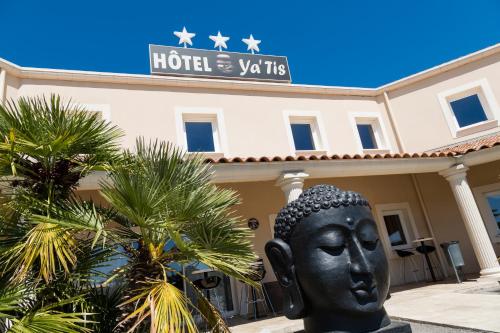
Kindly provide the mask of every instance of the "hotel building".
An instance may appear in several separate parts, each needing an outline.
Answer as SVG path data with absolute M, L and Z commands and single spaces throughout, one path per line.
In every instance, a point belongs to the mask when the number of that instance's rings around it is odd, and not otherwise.
M 242 201 L 236 210 L 245 222 L 253 217 L 260 222 L 252 239 L 256 253 L 263 258 L 267 272 L 264 282 L 271 294 L 278 295 L 277 282 L 264 254 L 264 245 L 273 235 L 274 216 L 285 203 L 298 197 L 304 187 L 325 183 L 362 193 L 370 202 L 391 267 L 391 284 L 396 285 L 429 278 L 426 264 L 417 252 L 414 256 L 414 266 L 397 255 L 396 250 L 415 248 L 417 238 L 433 238 L 426 243 L 437 247 L 431 256 L 437 276 L 453 276 L 440 243 L 459 240 L 465 263 L 464 272 L 478 274 L 482 277 L 500 275 L 500 163 L 500 43 L 493 46 L 374 89 L 184 77 L 122 74 L 21 67 L 0 58 L 0 102 L 25 96 L 57 94 L 81 104 L 124 130 L 123 147 L 133 148 L 137 135 L 170 141 L 190 151 L 202 151 L 215 170 L 214 180 L 219 186 L 237 190 Z M 225 279 L 227 310 L 238 309 L 240 283 Z M 100 200 L 97 174 L 83 181 L 78 192 L 81 196 Z

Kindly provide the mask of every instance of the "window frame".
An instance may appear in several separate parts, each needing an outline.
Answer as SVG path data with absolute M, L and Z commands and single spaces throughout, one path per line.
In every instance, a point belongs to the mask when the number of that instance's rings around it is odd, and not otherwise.
M 378 112 L 351 112 L 349 113 L 351 125 L 355 137 L 358 150 L 358 153 L 363 154 L 377 154 L 392 153 L 392 147 L 390 143 L 385 125 L 382 119 L 382 115 Z M 377 147 L 376 149 L 364 149 L 361 138 L 357 125 L 371 125 L 376 143 Z
M 375 209 L 376 213 L 380 236 L 385 249 L 390 258 L 397 258 L 396 250 L 401 250 L 413 248 L 414 246 L 413 240 L 420 238 L 415 223 L 414 217 L 412 211 L 408 202 L 400 202 L 402 203 L 381 204 L 375 205 Z M 392 246 L 390 240 L 384 218 L 387 215 L 395 215 L 396 212 L 400 217 L 401 224 L 404 234 L 406 240 L 406 244 L 396 246 Z
M 490 240 L 495 243 L 500 243 L 500 230 L 492 213 L 489 204 L 487 200 L 487 195 L 498 192 L 500 193 L 500 182 L 482 186 L 474 187 L 472 191 L 481 214 L 484 223 L 490 237 Z
M 457 138 L 484 131 L 485 131 L 499 126 L 500 113 L 497 102 L 489 84 L 485 78 L 477 81 L 471 82 L 449 90 L 439 93 L 438 98 L 443 114 L 447 122 L 448 126 L 453 138 Z M 487 118 L 486 120 L 462 127 L 460 127 L 452 107 L 450 103 L 473 95 L 477 95 L 484 112 Z
M 290 154 L 295 155 L 320 154 L 329 154 L 329 148 L 324 123 L 320 112 L 318 111 L 284 110 L 283 114 L 290 150 Z M 298 150 L 295 148 L 295 144 L 291 127 L 292 124 L 310 124 L 312 138 L 315 149 L 313 150 Z
M 227 157 L 228 154 L 226 133 L 224 125 L 224 119 L 223 110 L 218 108 L 181 107 L 176 107 L 176 119 L 177 141 L 186 152 L 190 154 L 198 153 L 213 157 Z M 210 122 L 212 125 L 212 136 L 214 147 L 214 151 L 201 152 L 194 152 L 188 151 L 186 124 L 186 122 Z

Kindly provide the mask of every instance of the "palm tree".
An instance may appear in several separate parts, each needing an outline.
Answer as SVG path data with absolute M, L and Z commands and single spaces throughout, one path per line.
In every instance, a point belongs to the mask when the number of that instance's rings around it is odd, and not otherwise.
M 95 236 L 103 233 L 105 220 L 97 213 L 94 205 L 75 200 L 72 195 L 80 179 L 95 170 L 109 170 L 112 162 L 120 156 L 118 139 L 122 136 L 122 131 L 70 102 L 64 104 L 57 95 L 49 98 L 20 98 L 17 103 L 12 101 L 0 107 L 0 175 L 2 179 L 0 227 L 0 294 L 11 297 L 10 307 L 4 308 L 3 322 L 11 332 L 83 332 L 88 324 L 82 311 L 85 303 L 82 297 L 95 268 L 109 257 L 109 250 L 96 248 L 88 237 L 82 237 L 82 232 L 92 231 Z M 10 290 L 17 291 L 13 295 Z
M 124 162 L 113 170 L 108 181 L 102 185 L 102 194 L 116 213 L 117 227 L 109 231 L 109 237 L 113 239 L 124 249 L 129 259 L 129 264 L 120 268 L 113 278 L 120 277 L 126 283 L 123 306 L 125 316 L 120 326 L 127 331 L 147 325 L 154 332 L 196 332 L 192 312 L 199 312 L 214 332 L 225 332 L 229 331 L 216 308 L 206 299 L 202 292 L 180 272 L 171 267 L 173 263 L 184 264 L 199 262 L 223 273 L 252 284 L 250 266 L 255 259 L 250 243 L 248 230 L 239 226 L 239 221 L 232 210 L 239 200 L 234 191 L 219 188 L 211 182 L 212 171 L 199 155 L 188 155 L 170 144 L 156 141 L 148 143 L 138 138 L 135 152 L 124 152 Z M 173 284 L 178 276 L 194 289 L 198 296 L 199 304 L 194 304 Z M 176 244 L 171 250 L 166 250 L 166 243 Z
M 1 192 L 0 242 L 0 331 L 27 332 L 120 332 L 124 331 L 177 332 L 197 332 L 193 316 L 199 313 L 213 332 L 229 332 L 219 312 L 204 296 L 175 266 L 198 262 L 247 283 L 252 283 L 250 265 L 254 260 L 247 229 L 241 227 L 233 209 L 239 200 L 233 191 L 218 188 L 211 181 L 212 171 L 200 156 L 187 154 L 168 143 L 138 139 L 135 151 L 120 152 L 118 142 L 123 132 L 107 122 L 70 103 L 63 104 L 58 96 L 48 98 L 24 98 L 0 107 L 0 174 L 5 182 Z M 108 203 L 107 207 L 100 207 L 92 202 L 80 200 L 74 192 L 82 178 L 96 170 L 107 170 L 109 178 L 102 185 L 102 194 Z M 196 305 L 175 285 L 179 278 L 187 282 L 199 296 Z M 128 260 L 109 274 L 102 270 L 118 252 Z

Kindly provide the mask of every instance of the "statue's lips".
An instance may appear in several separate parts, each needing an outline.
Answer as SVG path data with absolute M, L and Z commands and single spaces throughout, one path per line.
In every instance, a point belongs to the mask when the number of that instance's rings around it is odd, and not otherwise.
M 376 291 L 376 284 L 374 283 L 368 284 L 364 282 L 358 282 L 351 287 L 351 290 L 355 296 L 362 298 L 366 298 L 374 296 L 374 295 Z

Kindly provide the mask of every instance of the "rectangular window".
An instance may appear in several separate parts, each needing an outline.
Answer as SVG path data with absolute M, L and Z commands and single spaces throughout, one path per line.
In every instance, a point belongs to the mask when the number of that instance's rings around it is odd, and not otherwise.
M 384 220 L 385 224 L 388 234 L 391 245 L 393 247 L 399 246 L 407 244 L 407 242 L 400 216 L 400 214 L 394 214 L 390 215 L 384 215 Z
M 315 146 L 311 128 L 311 125 L 307 123 L 292 123 L 291 126 L 294 143 L 296 150 L 315 150 Z
M 492 242 L 499 244 L 500 242 L 500 183 L 495 183 L 474 188 L 473 191 L 478 206 L 486 228 Z
M 500 192 L 496 192 L 498 193 L 487 194 L 486 197 L 488 204 L 490 210 L 494 220 L 498 235 L 500 232 Z
M 387 137 L 381 114 L 377 112 L 350 112 L 349 116 L 354 136 L 357 142 L 358 152 L 361 154 L 380 154 L 389 153 L 391 149 Z
M 450 101 L 450 105 L 459 126 L 460 127 L 464 127 L 478 123 L 488 120 L 488 118 L 477 94 L 473 94 L 473 95 L 462 98 L 456 100 Z
M 453 138 L 457 138 L 477 133 L 498 127 L 500 118 L 500 110 L 494 94 L 487 80 L 483 79 L 474 82 L 470 82 L 461 86 L 439 93 L 438 98 L 440 105 Z
M 212 122 L 193 122 L 189 121 L 184 123 L 185 127 L 186 134 L 187 146 L 189 152 L 215 152 L 214 137 L 214 131 Z
M 377 149 L 378 147 L 374 132 L 372 125 L 373 124 L 357 124 L 357 127 L 358 131 L 361 141 L 363 149 Z
M 380 226 L 380 235 L 383 240 L 384 245 L 389 251 L 402 249 L 406 249 L 413 246 L 413 240 L 419 236 L 416 230 L 413 216 L 409 204 L 405 202 L 401 203 L 381 204 L 374 206 L 377 213 L 377 219 Z
M 317 111 L 293 110 L 284 110 L 283 115 L 291 154 L 302 155 L 300 156 L 327 154 L 328 150 L 328 143 L 323 121 L 321 116 L 321 112 Z

